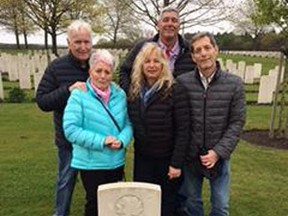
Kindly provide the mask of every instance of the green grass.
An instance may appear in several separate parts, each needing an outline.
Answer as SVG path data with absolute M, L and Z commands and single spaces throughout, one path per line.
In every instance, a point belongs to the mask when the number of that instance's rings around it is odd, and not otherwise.
M 49 113 L 43 113 L 33 103 L 17 104 L 12 104 L 2 103 L 0 106 L 0 117 L 1 121 L 0 126 L 1 135 L 0 144 L 0 189 L 1 193 L 0 200 L 0 216 L 11 216 L 52 215 L 53 211 L 54 194 L 55 186 L 57 163 L 57 152 L 53 140 L 53 130 L 52 115 Z M 231 216 L 261 216 L 265 215 L 274 216 L 287 215 L 288 201 L 287 196 L 288 192 L 287 181 L 288 177 L 287 170 L 288 151 L 249 145 L 251 144 L 241 141 L 232 159 L 231 212 Z M 257 128 L 268 128 L 271 110 L 270 106 L 248 106 L 246 129 Z M 78 216 L 83 214 L 84 200 L 84 192 L 80 181 L 78 180 L 73 198 L 71 213 L 72 216 Z M 131 179 L 132 160 L 133 154 L 131 146 L 128 152 L 128 159 L 126 171 L 127 179 Z M 207 184 L 205 184 L 205 195 L 208 193 Z M 204 201 L 208 205 L 208 198 L 206 195 Z

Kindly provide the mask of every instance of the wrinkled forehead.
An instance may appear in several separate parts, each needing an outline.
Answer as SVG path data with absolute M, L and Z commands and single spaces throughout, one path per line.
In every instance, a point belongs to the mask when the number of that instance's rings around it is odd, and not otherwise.
M 169 17 L 177 18 L 179 21 L 179 14 L 175 11 L 174 11 L 170 10 L 172 11 L 167 11 L 163 12 L 160 18 L 160 20 L 163 20 L 165 18 L 169 18 L 167 17 L 171 18 Z

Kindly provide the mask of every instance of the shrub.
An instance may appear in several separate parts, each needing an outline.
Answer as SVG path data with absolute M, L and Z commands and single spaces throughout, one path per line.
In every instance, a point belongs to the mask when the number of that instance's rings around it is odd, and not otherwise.
M 8 102 L 15 103 L 21 103 L 25 101 L 26 94 L 25 94 L 24 90 L 21 89 L 17 87 L 14 88 L 9 91 Z

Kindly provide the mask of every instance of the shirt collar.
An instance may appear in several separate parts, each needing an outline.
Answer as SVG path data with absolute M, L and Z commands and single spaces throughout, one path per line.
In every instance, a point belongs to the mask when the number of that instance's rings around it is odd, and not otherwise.
M 170 51 L 170 55 L 173 56 L 179 55 L 178 54 L 180 50 L 179 40 L 177 38 L 176 42 Z M 158 42 L 159 46 L 162 50 L 166 50 L 167 48 L 167 47 L 160 39 L 159 37 Z

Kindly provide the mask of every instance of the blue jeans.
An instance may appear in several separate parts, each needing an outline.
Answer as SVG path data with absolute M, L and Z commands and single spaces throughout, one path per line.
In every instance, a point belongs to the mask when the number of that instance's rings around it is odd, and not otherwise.
M 215 179 L 209 180 L 210 186 L 210 193 L 211 191 L 210 197 L 211 207 L 210 216 L 229 216 L 229 204 L 230 182 L 230 160 L 224 160 L 221 172 Z M 184 204 L 185 212 L 190 216 L 203 216 L 204 214 L 202 198 L 202 186 L 204 177 L 201 175 L 194 175 L 188 167 L 184 167 L 184 181 L 182 185 L 179 193 L 186 198 Z
M 77 170 L 74 169 L 70 167 L 71 163 L 72 155 L 72 150 L 64 147 L 59 147 L 58 145 L 58 173 L 57 186 L 56 197 L 55 216 L 65 216 L 69 215 L 70 205 L 74 188 L 77 176 Z

